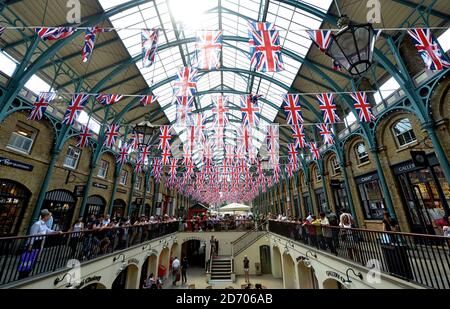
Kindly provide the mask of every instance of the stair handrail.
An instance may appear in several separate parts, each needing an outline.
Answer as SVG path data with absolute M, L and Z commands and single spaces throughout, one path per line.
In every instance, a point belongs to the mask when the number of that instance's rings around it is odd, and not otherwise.
M 262 223 L 256 226 L 251 230 L 246 233 L 235 240 L 231 242 L 231 249 L 233 258 L 236 254 L 237 254 L 241 252 L 243 250 L 242 248 L 236 252 L 235 253 L 235 248 L 234 248 L 236 244 L 243 241 L 243 240 L 251 235 L 256 232 L 262 232 L 267 231 L 267 226 L 268 220 L 264 220 Z M 260 238 L 262 236 L 260 235 L 256 235 L 254 239 L 251 241 L 254 241 Z M 245 248 L 245 247 L 246 246 L 242 247 Z

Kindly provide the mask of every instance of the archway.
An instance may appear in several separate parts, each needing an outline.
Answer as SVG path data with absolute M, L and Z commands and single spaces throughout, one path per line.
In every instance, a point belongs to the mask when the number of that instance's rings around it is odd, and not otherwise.
M 131 264 L 121 271 L 114 281 L 112 285 L 112 289 L 137 289 L 138 287 L 138 267 L 135 265 Z
M 8 179 L 0 179 L 0 237 L 5 237 L 17 235 L 22 221 L 25 209 L 27 208 L 31 193 L 26 187 L 19 183 Z
M 114 199 L 113 207 L 111 213 L 111 217 L 116 220 L 119 221 L 120 221 L 120 219 L 124 217 L 125 210 L 126 208 L 126 203 L 124 200 L 120 199 L 116 199 L 115 201 Z
M 81 289 L 107 289 L 106 286 L 100 283 L 95 283 L 87 285 L 86 286 Z
M 97 217 L 102 214 L 104 213 L 106 202 L 104 198 L 98 195 L 93 195 L 88 197 L 86 205 L 86 209 L 84 214 L 84 218 L 93 214 Z
M 273 276 L 276 278 L 281 278 L 282 276 L 282 267 L 281 254 L 279 248 L 276 246 L 275 245 L 272 249 L 272 263 L 273 267 L 272 272 L 273 270 Z
M 181 258 L 180 256 L 179 247 L 178 243 L 173 243 L 173 244 L 171 248 L 170 253 L 171 259 L 174 259 L 176 257 Z
M 283 278 L 284 288 L 287 289 L 293 289 L 297 288 L 296 284 L 295 273 L 295 264 L 292 258 L 289 253 L 284 253 L 283 256 Z
M 270 246 L 266 245 L 262 245 L 259 249 L 260 251 L 261 274 L 270 274 L 272 273 L 272 269 L 270 255 Z
M 169 247 L 168 249 L 167 247 L 163 249 L 160 254 L 158 264 L 158 277 L 163 278 L 164 278 L 168 277 L 170 265 L 169 264 L 170 256 Z
M 46 193 L 42 208 L 43 209 L 48 209 L 52 214 L 53 220 L 53 224 L 52 229 L 59 231 L 65 231 L 69 230 L 77 200 L 70 191 L 66 190 L 54 190 Z
M 186 257 L 187 257 L 190 267 L 197 267 L 204 268 L 205 266 L 205 260 L 206 256 L 205 254 L 206 248 L 202 243 L 200 240 L 189 240 L 185 242 L 184 242 L 181 247 L 181 258 Z
M 140 281 L 139 288 L 142 289 L 145 282 L 150 275 L 151 273 L 155 278 L 157 275 L 157 261 L 158 257 L 154 252 L 153 254 L 147 257 L 142 266 L 140 278 Z
M 304 262 L 300 261 L 297 265 L 297 269 L 299 285 L 300 289 L 317 289 L 319 288 L 318 281 L 313 268 L 305 266 Z
M 340 282 L 334 279 L 330 278 L 327 278 L 323 283 L 323 289 L 346 289 L 346 287 Z

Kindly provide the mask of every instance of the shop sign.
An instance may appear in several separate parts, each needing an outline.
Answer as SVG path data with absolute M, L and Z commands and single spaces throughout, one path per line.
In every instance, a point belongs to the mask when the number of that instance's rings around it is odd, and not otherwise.
M 344 187 L 343 184 L 344 183 L 338 180 L 331 180 L 330 184 L 331 188 L 336 189 L 340 189 Z
M 101 277 L 102 276 L 93 276 L 95 277 L 90 277 L 83 279 L 76 287 L 75 285 L 75 289 L 79 289 L 88 284 L 95 281 L 100 281 Z
M 119 193 L 126 194 L 127 192 L 127 190 L 122 189 L 118 188 L 116 191 Z
M 413 162 L 409 162 L 401 165 L 394 168 L 394 173 L 396 174 L 400 174 L 408 172 L 413 170 L 417 168 Z
M 340 281 L 345 284 L 346 282 L 346 278 L 345 278 L 340 274 L 336 272 L 332 271 L 326 271 L 326 276 L 336 279 Z
M 2 157 L 0 157 L 0 165 L 2 165 L 14 168 L 28 171 L 32 171 L 34 167 L 33 166 L 33 165 L 28 164 L 17 161 Z
M 99 188 L 104 189 L 106 190 L 108 187 L 109 186 L 100 183 L 94 182 L 93 183 L 93 187 L 95 187 Z
M 380 179 L 379 178 L 377 173 L 373 173 L 373 174 L 366 175 L 356 178 L 356 183 L 359 184 L 360 184 L 376 180 Z
M 82 197 L 84 195 L 85 185 L 78 185 L 74 187 L 74 196 L 77 197 Z

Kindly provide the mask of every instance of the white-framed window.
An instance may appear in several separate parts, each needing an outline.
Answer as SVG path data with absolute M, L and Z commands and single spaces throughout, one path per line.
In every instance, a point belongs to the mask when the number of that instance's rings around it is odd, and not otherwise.
M 81 155 L 81 150 L 75 147 L 69 145 L 67 153 L 64 159 L 63 166 L 67 168 L 74 169 L 78 168 L 77 167 L 78 162 Z
M 315 180 L 317 181 L 315 182 L 320 182 L 322 179 L 322 177 L 317 167 L 315 167 L 313 171 Z
M 150 180 L 148 182 L 147 189 L 147 193 L 151 193 L 151 189 L 152 185 L 150 184 L 152 184 Z
M 99 167 L 97 176 L 101 178 L 106 178 L 109 165 L 109 162 L 105 160 L 101 160 Z
M 139 190 L 141 186 L 142 178 L 141 176 L 136 176 L 136 180 L 134 188 L 135 190 Z
M 24 124 L 17 124 L 14 130 L 11 134 L 7 147 L 8 148 L 27 154 L 30 154 L 32 147 L 37 135 L 37 130 L 31 127 Z
M 362 164 L 368 162 L 369 160 L 368 152 L 367 151 L 364 142 L 360 142 L 355 145 L 355 151 L 358 162 L 358 164 Z
M 398 146 L 401 147 L 409 144 L 417 140 L 411 124 L 408 118 L 403 118 L 395 123 L 393 127 L 393 133 L 397 141 Z
M 128 171 L 124 170 L 121 173 L 119 182 L 120 182 L 121 185 L 126 185 L 128 176 Z
M 333 172 L 336 176 L 336 174 L 340 174 L 341 170 L 340 171 L 340 166 L 339 161 L 338 161 L 336 156 L 334 156 L 331 161 Z

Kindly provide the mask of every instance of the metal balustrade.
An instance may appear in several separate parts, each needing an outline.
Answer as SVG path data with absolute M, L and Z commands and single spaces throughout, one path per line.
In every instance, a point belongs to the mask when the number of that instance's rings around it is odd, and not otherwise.
M 450 289 L 450 238 L 441 236 L 368 230 L 364 229 L 333 227 L 329 226 L 325 227 L 310 225 L 303 226 L 299 223 L 277 221 L 269 220 L 269 231 L 297 241 L 307 246 L 313 247 L 370 268 L 378 265 L 380 271 L 429 288 Z M 324 238 L 323 234 L 331 236 Z
M 43 235 L 0 238 L 0 286 L 37 275 L 54 272 L 65 267 L 70 259 L 77 259 L 82 263 L 109 254 L 179 231 L 179 221 L 173 222 L 123 227 L 103 228 L 85 231 Z

